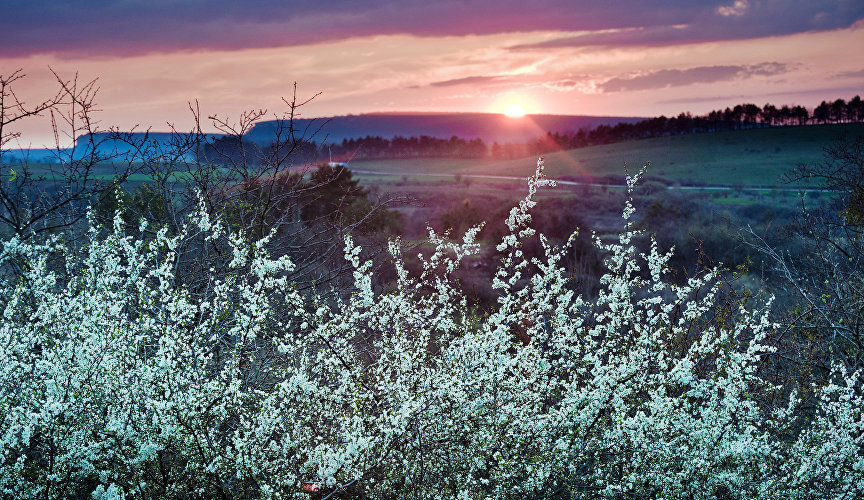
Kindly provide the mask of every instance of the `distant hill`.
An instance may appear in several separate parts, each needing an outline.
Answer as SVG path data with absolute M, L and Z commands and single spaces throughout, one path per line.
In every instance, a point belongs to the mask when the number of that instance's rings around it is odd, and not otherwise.
M 521 118 L 511 118 L 502 114 L 484 113 L 376 113 L 322 118 L 302 118 L 294 120 L 294 127 L 299 136 L 306 130 L 305 138 L 319 143 L 341 143 L 343 139 L 350 139 L 374 136 L 390 139 L 397 136 L 408 137 L 426 136 L 445 139 L 455 136 L 464 139 L 480 138 L 487 143 L 520 143 L 531 142 L 543 136 L 548 132 L 575 132 L 581 128 L 589 129 L 602 125 L 614 125 L 622 122 L 633 123 L 646 119 L 637 117 L 586 116 L 574 115 L 527 115 Z M 27 159 L 32 162 L 56 162 L 56 151 L 41 149 L 26 150 L 8 150 L 4 156 L 4 161 L 13 163 Z M 111 139 L 109 133 L 101 132 L 93 135 L 101 155 L 114 156 L 130 153 L 133 148 L 125 141 Z M 272 120 L 257 123 L 244 137 L 248 140 L 262 144 L 273 142 L 279 122 Z M 174 138 L 173 133 L 151 132 L 147 135 L 149 148 L 162 149 L 170 148 Z M 144 138 L 144 133 L 136 132 L 125 134 L 134 143 Z M 222 134 L 208 134 L 208 137 L 220 137 Z
M 340 143 L 344 139 L 374 136 L 390 139 L 396 136 L 409 137 L 427 136 L 444 139 L 456 136 L 463 139 L 479 138 L 488 144 L 529 142 L 543 136 L 548 132 L 575 132 L 581 128 L 589 129 L 601 125 L 612 125 L 623 122 L 632 123 L 646 119 L 638 117 L 587 116 L 575 115 L 527 115 L 521 118 L 511 118 L 501 114 L 485 113 L 376 113 L 311 119 L 294 119 L 295 130 L 313 132 L 321 127 L 320 131 L 312 138 L 316 142 Z M 264 143 L 272 140 L 275 128 L 280 124 L 276 121 L 264 121 L 255 125 L 246 136 L 253 141 Z
M 110 132 L 100 132 L 92 134 L 93 140 L 97 145 L 97 151 L 103 158 L 119 158 L 133 153 L 135 149 L 132 144 L 145 148 L 150 153 L 162 151 L 178 151 L 178 136 L 169 132 L 136 132 L 132 133 L 122 132 L 118 134 L 123 138 L 117 138 L 118 133 Z M 33 163 L 58 163 L 61 159 L 67 161 L 70 154 L 77 157 L 86 156 L 89 152 L 88 136 L 84 135 L 77 138 L 75 148 L 64 148 L 60 150 L 39 148 L 23 149 L 8 149 L 3 152 L 3 161 L 7 163 L 16 163 L 25 161 Z M 224 134 L 207 134 L 207 137 L 222 137 Z M 191 158 L 191 153 L 187 154 Z

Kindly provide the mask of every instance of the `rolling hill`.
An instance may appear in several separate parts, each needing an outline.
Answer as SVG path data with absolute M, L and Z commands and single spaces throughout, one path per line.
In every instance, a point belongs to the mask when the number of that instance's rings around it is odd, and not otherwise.
M 294 119 L 295 130 L 307 130 L 309 134 L 321 128 L 312 139 L 317 142 L 339 143 L 344 139 L 377 136 L 388 139 L 395 137 L 427 136 L 445 139 L 455 136 L 464 139 L 481 138 L 485 143 L 526 142 L 533 141 L 549 132 L 575 132 L 582 128 L 588 129 L 603 125 L 612 125 L 622 122 L 632 123 L 645 119 L 636 117 L 561 115 L 530 115 L 514 119 L 501 114 L 485 113 L 376 113 L 311 119 Z M 280 125 L 277 121 L 258 122 L 246 136 L 254 141 L 264 143 L 273 139 L 275 129 Z

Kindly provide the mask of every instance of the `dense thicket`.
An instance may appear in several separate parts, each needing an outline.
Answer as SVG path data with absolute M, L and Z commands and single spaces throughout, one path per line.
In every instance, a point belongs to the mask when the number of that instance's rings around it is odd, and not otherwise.
M 7 271 L 0 293 L 3 307 L 0 407 L 4 416 L 0 484 L 9 496 L 138 496 L 305 497 L 300 482 L 314 482 L 323 492 L 352 497 L 503 497 L 686 496 L 695 498 L 796 496 L 846 498 L 864 492 L 861 379 L 833 361 L 829 375 L 805 393 L 777 384 L 765 369 L 784 328 L 770 321 L 768 311 L 749 307 L 710 270 L 677 284 L 667 282 L 665 265 L 670 256 L 653 245 L 647 254 L 636 251 L 629 202 L 624 211 L 625 228 L 616 242 L 596 242 L 608 254 L 597 300 L 588 300 L 572 291 L 567 270 L 559 265 L 565 249 L 546 247 L 543 258 L 526 259 L 520 248 L 536 234 L 529 228 L 536 190 L 545 184 L 541 168 L 529 184 L 529 194 L 508 216 L 509 231 L 498 246 L 505 256 L 493 280 L 499 304 L 485 315 L 472 314 L 461 288 L 448 277 L 475 248 L 473 228 L 459 245 L 429 234 L 435 246 L 419 276 L 405 272 L 397 242 L 390 249 L 398 279 L 390 291 L 373 292 L 374 275 L 350 237 L 345 239 L 345 258 L 353 268 L 355 292 L 337 303 L 301 296 L 288 277 L 294 265 L 288 257 L 272 259 L 266 250 L 269 235 L 246 248 L 243 233 L 230 233 L 202 207 L 172 236 L 164 229 L 147 242 L 126 234 L 119 215 L 107 234 L 93 226 L 80 252 L 74 253 L 50 240 L 41 245 L 8 239 L 0 256 Z M 191 244 L 224 246 L 233 256 L 227 269 L 194 293 L 177 281 L 178 249 Z

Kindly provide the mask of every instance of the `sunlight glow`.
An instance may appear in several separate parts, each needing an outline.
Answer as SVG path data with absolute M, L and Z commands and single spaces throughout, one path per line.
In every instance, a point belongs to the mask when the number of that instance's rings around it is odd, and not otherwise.
M 504 114 L 511 118 L 520 118 L 525 116 L 525 110 L 521 105 L 517 104 L 510 104 L 506 109 Z

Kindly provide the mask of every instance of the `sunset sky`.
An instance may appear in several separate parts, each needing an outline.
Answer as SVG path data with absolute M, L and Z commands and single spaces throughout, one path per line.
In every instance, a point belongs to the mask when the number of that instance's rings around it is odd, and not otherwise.
M 183 128 L 192 125 L 187 102 L 198 99 L 203 113 L 235 116 L 250 107 L 282 111 L 280 97 L 289 97 L 296 81 L 300 98 L 322 93 L 302 110 L 305 117 L 388 111 L 464 111 L 503 112 L 508 105 L 519 104 L 529 113 L 647 116 L 698 113 L 742 102 L 814 105 L 820 101 L 864 93 L 864 3 L 860 0 L 729 0 L 613 1 L 409 0 L 304 2 L 259 0 L 6 1 L 0 16 L 0 75 L 22 68 L 28 76 L 16 89 L 29 103 L 51 94 L 56 85 L 49 67 L 65 78 L 99 79 L 99 119 L 102 126 L 167 128 L 166 121 Z M 44 120 L 24 126 L 24 141 L 40 142 L 48 138 Z

